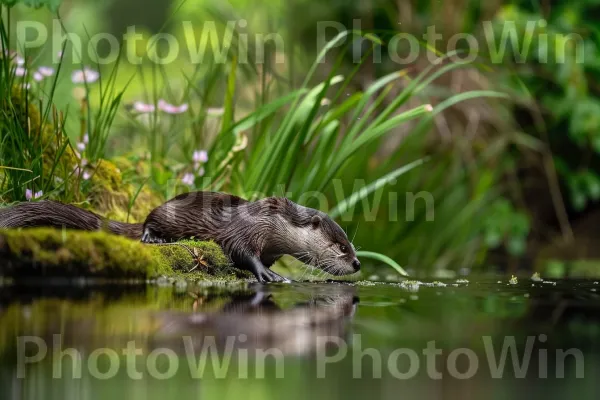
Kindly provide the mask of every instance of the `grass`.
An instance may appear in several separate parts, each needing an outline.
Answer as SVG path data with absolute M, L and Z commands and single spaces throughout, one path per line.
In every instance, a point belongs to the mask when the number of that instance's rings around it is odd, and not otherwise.
M 365 219 L 365 203 L 383 198 L 377 206 L 377 221 L 362 225 L 366 233 L 358 233 L 357 241 L 369 250 L 362 254 L 403 272 L 393 258 L 430 265 L 443 260 L 446 265 L 472 251 L 478 230 L 469 221 L 484 210 L 487 196 L 470 192 L 465 176 L 448 168 L 448 158 L 434 155 L 429 159 L 423 143 L 434 116 L 459 102 L 475 98 L 505 96 L 494 91 L 473 91 L 450 96 L 435 106 L 429 105 L 427 91 L 439 77 L 466 66 L 446 62 L 452 53 L 415 76 L 408 68 L 395 71 L 379 78 L 363 91 L 350 89 L 360 64 L 348 69 L 345 63 L 345 51 L 334 50 L 351 32 L 343 32 L 329 42 L 306 69 L 299 87 L 292 86 L 266 65 L 260 70 L 254 65 L 239 65 L 235 46 L 224 64 L 210 58 L 202 65 L 180 72 L 157 65 L 136 67 L 132 76 L 130 66 L 115 63 L 105 79 L 102 74 L 96 87 L 85 83 L 78 113 L 71 113 L 55 108 L 53 96 L 58 80 L 55 76 L 50 92 L 24 91 L 24 102 L 40 103 L 41 127 L 46 126 L 51 138 L 50 143 L 62 143 L 49 160 L 43 143 L 28 124 L 30 106 L 17 110 L 10 100 L 3 102 L 0 145 L 0 198 L 5 201 L 23 201 L 26 188 L 43 191 L 43 196 L 67 202 L 84 201 L 92 195 L 90 187 L 81 177 L 61 164 L 65 154 L 71 154 L 75 143 L 87 132 L 90 140 L 81 155 L 94 165 L 106 158 L 125 155 L 131 167 L 123 172 L 124 180 L 140 189 L 130 197 L 128 209 L 133 208 L 140 190 L 146 186 L 167 198 L 186 190 L 208 190 L 225 191 L 251 199 L 274 195 L 284 195 L 302 204 L 322 209 L 357 230 L 359 222 Z M 421 208 L 416 209 L 417 219 L 408 223 L 390 221 L 383 212 L 407 205 L 403 200 L 395 204 L 382 196 L 400 185 L 411 190 L 430 190 L 436 201 L 436 222 L 427 221 Z M 127 101 L 127 87 L 141 94 L 137 99 L 155 107 L 162 98 L 173 104 L 185 104 L 190 107 L 186 113 L 170 116 L 156 108 L 150 113 L 137 113 L 122 104 Z M 3 57 L 0 84 L 1 99 L 12 99 L 8 95 L 19 83 L 12 60 Z M 388 136 L 406 124 L 417 122 L 415 131 L 382 160 L 377 152 L 388 143 Z M 2 47 L 8 49 L 11 43 L 8 26 L 10 13 L 2 21 Z M 192 151 L 206 149 L 210 159 L 194 167 Z M 322 64 L 325 59 L 334 60 L 324 78 Z M 407 237 L 413 238 L 408 250 L 397 245 Z M 186 174 L 193 176 L 193 183 L 181 182 Z M 392 258 L 371 251 L 378 247 Z M 443 172 L 451 172 L 450 185 L 441 184 L 449 179 Z M 119 148 L 134 148 L 135 152 L 124 152 Z M 65 123 L 78 117 L 80 124 Z M 79 157 L 71 167 L 81 166 Z M 455 252 L 448 258 L 447 248 Z

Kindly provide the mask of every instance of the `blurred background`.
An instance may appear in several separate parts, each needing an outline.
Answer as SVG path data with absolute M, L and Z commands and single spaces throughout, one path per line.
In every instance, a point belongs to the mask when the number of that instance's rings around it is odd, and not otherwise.
M 23 57 L 28 73 L 3 75 L 4 81 L 24 79 L 33 100 L 21 109 L 30 114 L 32 104 L 38 107 L 39 132 L 50 132 L 51 139 L 24 134 L 21 139 L 5 139 L 0 146 L 0 164 L 34 171 L 3 170 L 2 201 L 20 201 L 29 196 L 73 202 L 121 219 L 140 220 L 155 205 L 184 190 L 222 190 L 250 198 L 276 194 L 334 214 L 360 249 L 386 254 L 411 272 L 445 274 L 454 271 L 540 271 L 554 277 L 599 275 L 597 226 L 600 222 L 600 126 L 598 28 L 598 1 L 448 1 L 336 0 L 325 2 L 306 0 L 212 1 L 127 0 L 22 1 L 3 12 L 5 43 Z M 20 21 L 37 21 L 47 26 L 49 39 L 41 48 L 20 48 L 17 28 Z M 94 63 L 95 55 L 110 59 L 111 41 L 96 34 L 107 33 L 118 39 L 122 51 L 107 63 Z M 70 44 L 52 44 L 67 31 L 82 40 L 81 54 Z M 4 129 L 23 127 L 24 120 L 4 114 Z M 59 144 L 64 136 L 69 142 L 48 156 L 48 141 Z M 54 70 L 40 81 L 34 74 L 49 66 Z M 194 49 L 211 42 L 200 58 Z M 136 41 L 123 40 L 134 28 Z M 163 34 L 176 38 L 177 49 Z M 166 60 L 163 64 L 151 61 L 153 56 Z M 37 10 L 21 3 L 44 5 Z M 429 40 L 432 29 L 440 39 Z M 334 38 L 346 28 L 347 36 Z M 35 40 L 30 31 L 24 39 Z

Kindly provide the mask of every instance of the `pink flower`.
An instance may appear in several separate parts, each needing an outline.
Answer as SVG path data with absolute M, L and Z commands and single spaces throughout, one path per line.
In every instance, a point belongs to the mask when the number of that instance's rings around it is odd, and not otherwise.
M 94 83 L 99 79 L 100 75 L 97 71 L 85 67 L 83 70 L 77 70 L 73 71 L 72 76 L 72 82 L 76 84 L 90 83 Z
M 43 191 L 40 191 L 33 193 L 34 192 L 30 189 L 26 189 L 25 194 L 26 199 L 29 201 L 33 199 L 41 198 L 43 195 Z
M 87 133 L 85 133 L 83 137 L 83 143 L 87 145 L 89 142 L 89 134 Z
M 156 107 L 152 104 L 148 104 L 138 101 L 137 101 L 133 103 L 133 108 L 136 112 L 141 113 L 152 113 L 155 111 Z
M 187 173 L 182 177 L 181 182 L 184 184 L 188 186 L 192 186 L 193 185 L 195 180 L 195 176 L 191 173 Z
M 202 177 L 200 176 L 204 176 L 205 172 L 205 169 L 203 167 L 199 167 L 201 168 L 197 169 L 197 173 L 196 171 L 197 176 Z
M 206 150 L 195 150 L 193 154 L 193 161 L 196 163 L 206 163 L 208 160 L 208 154 Z
M 173 105 L 168 103 L 162 99 L 161 98 L 158 102 L 158 108 L 162 111 L 171 114 L 179 114 L 183 113 L 187 111 L 189 107 L 187 103 L 184 103 L 178 106 Z
M 44 79 L 44 75 L 43 75 L 39 72 L 35 71 L 33 75 L 33 79 L 38 82 L 42 81 Z
M 84 152 L 86 148 L 86 143 L 82 142 L 78 142 L 76 145 L 77 149 L 81 152 Z
M 46 77 L 52 76 L 53 75 L 55 71 L 53 68 L 44 66 L 42 66 L 38 68 L 38 72 L 42 75 Z
M 88 180 L 92 177 L 91 176 L 90 172 L 86 171 L 84 171 L 82 177 L 84 180 Z
M 16 55 L 15 60 L 16 64 L 20 66 L 24 65 L 25 63 L 25 59 L 19 55 Z
M 25 76 L 27 72 L 25 68 L 20 66 L 16 68 L 15 69 L 15 75 L 20 77 Z

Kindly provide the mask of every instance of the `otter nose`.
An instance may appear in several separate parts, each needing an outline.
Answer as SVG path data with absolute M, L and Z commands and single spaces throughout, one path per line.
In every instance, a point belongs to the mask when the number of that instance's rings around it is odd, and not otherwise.
M 352 262 L 352 266 L 355 272 L 360 270 L 361 263 L 360 262 L 357 258 L 354 258 Z

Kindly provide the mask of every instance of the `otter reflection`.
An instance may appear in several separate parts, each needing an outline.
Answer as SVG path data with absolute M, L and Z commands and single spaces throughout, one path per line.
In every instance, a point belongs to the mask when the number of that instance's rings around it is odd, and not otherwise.
M 188 354 L 190 350 L 201 352 L 205 338 L 214 343 L 217 350 L 226 348 L 228 341 L 236 348 L 277 349 L 284 354 L 299 354 L 315 351 L 318 337 L 327 336 L 346 338 L 348 322 L 352 317 L 358 300 L 355 287 L 341 284 L 294 284 L 287 285 L 224 285 L 196 286 L 182 292 L 173 287 L 121 287 L 103 288 L 64 286 L 29 287 L 9 286 L 0 290 L 0 357 L 6 351 L 14 351 L 15 337 L 33 335 L 39 337 L 52 347 L 54 335 L 60 335 L 61 348 L 73 347 L 90 351 L 102 347 L 122 350 L 131 339 L 144 353 L 159 348 L 169 348 L 181 354 Z
M 305 294 L 296 300 L 282 299 L 284 293 L 275 288 L 257 284 L 253 291 L 234 294 L 231 299 L 220 308 L 219 312 L 203 311 L 203 307 L 210 309 L 212 303 L 218 300 L 209 296 L 198 297 L 196 304 L 198 311 L 194 313 L 163 313 L 159 318 L 161 326 L 152 337 L 150 347 L 168 347 L 175 350 L 188 351 L 191 344 L 195 352 L 201 352 L 209 340 L 220 350 L 235 348 L 256 349 L 277 349 L 284 354 L 304 354 L 316 351 L 319 338 L 330 337 L 346 338 L 348 334 L 347 323 L 354 315 L 358 301 L 354 286 L 332 284 L 315 287 L 298 285 L 299 292 Z M 188 337 L 188 348 L 184 348 L 182 337 Z

